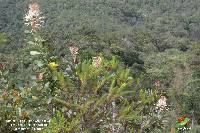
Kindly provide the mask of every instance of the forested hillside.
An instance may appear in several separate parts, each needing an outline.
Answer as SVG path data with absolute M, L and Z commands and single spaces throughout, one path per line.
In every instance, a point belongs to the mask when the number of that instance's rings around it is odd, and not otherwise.
M 123 132 L 146 133 L 179 133 L 186 132 L 196 133 L 200 132 L 200 28 L 200 0 L 33 0 L 0 0 L 0 109 L 0 132 L 5 132 L 10 125 L 4 121 L 10 119 L 14 120 L 25 119 L 29 120 L 32 119 L 48 118 L 52 120 L 49 125 L 40 132 L 64 133 L 67 132 L 73 133 L 82 132 L 106 132 L 119 133 Z M 37 15 L 30 19 L 29 27 L 26 25 L 25 18 L 31 9 L 30 3 Z M 34 19 L 37 26 L 33 26 L 32 19 Z M 160 101 L 165 104 L 160 107 Z M 41 24 L 39 17 L 42 16 Z

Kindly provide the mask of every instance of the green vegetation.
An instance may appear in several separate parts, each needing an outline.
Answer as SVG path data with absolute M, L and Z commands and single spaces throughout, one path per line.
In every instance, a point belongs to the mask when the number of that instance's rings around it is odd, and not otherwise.
M 200 44 L 199 40 L 200 22 L 200 0 L 41 0 L 35 0 L 39 5 L 23 0 L 0 0 L 0 132 L 11 132 L 15 129 L 5 120 L 24 120 L 51 119 L 50 124 L 40 131 L 34 131 L 30 128 L 25 132 L 57 133 L 70 133 L 84 132 L 86 133 L 105 132 L 119 133 L 123 132 L 158 133 L 168 132 L 172 133 L 191 132 L 199 133 L 200 119 Z M 41 13 L 34 16 L 28 15 L 28 8 L 31 3 L 33 11 Z M 191 130 L 184 131 L 176 126 L 184 127 L 191 128 Z M 25 25 L 25 16 L 26 22 L 29 26 Z

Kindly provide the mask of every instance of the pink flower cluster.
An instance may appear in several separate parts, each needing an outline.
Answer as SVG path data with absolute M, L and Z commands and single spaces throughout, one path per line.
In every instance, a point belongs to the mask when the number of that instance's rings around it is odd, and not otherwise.
M 102 60 L 100 56 L 96 56 L 98 57 L 93 57 L 93 62 L 92 63 L 94 67 L 98 68 L 101 64 Z
M 3 99 L 7 99 L 9 95 L 8 91 L 6 90 L 5 89 L 2 95 Z
M 160 87 L 161 83 L 160 84 L 160 80 L 156 80 L 158 81 L 154 81 L 156 82 L 154 83 L 156 87 Z
M 0 70 L 4 70 L 5 68 L 5 64 L 1 63 L 0 64 Z
M 44 22 L 44 20 L 43 22 L 44 17 L 40 17 L 40 9 L 38 4 L 37 3 L 33 3 L 29 5 L 29 10 L 25 17 L 25 22 L 27 23 L 25 23 L 28 27 L 30 24 L 33 31 L 34 31 L 40 27 L 41 27 Z
M 69 47 L 70 51 L 71 52 L 74 63 L 76 63 L 76 57 L 78 53 L 78 49 L 79 51 L 78 47 L 77 47 L 73 45 Z
M 167 102 L 167 98 L 165 96 L 161 96 L 157 103 L 157 107 L 159 107 L 161 111 L 162 110 L 167 106 L 166 100 Z

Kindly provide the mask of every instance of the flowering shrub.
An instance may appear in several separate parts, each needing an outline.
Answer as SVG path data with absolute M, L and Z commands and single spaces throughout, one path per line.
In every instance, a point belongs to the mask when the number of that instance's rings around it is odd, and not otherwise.
M 44 22 L 44 20 L 43 22 L 44 17 L 40 17 L 40 9 L 38 4 L 37 3 L 33 3 L 29 5 L 29 10 L 25 17 L 25 22 L 27 23 L 24 23 L 28 26 L 30 25 L 33 31 L 34 31 L 40 27 L 41 27 Z
M 125 67 L 119 63 L 119 60 L 114 56 L 110 59 L 105 58 L 102 54 L 97 54 L 93 57 L 89 59 L 82 57 L 78 60 L 76 59 L 79 55 L 79 49 L 76 45 L 71 45 L 67 48 L 70 52 L 72 59 L 70 62 L 70 56 L 65 62 L 58 56 L 48 49 L 48 46 L 45 45 L 45 41 L 39 33 L 39 29 L 43 22 L 43 17 L 40 17 L 40 9 L 38 3 L 34 3 L 29 6 L 28 14 L 25 17 L 26 24 L 32 28 L 31 37 L 32 41 L 28 41 L 28 45 L 23 50 L 26 60 L 22 63 L 28 64 L 29 71 L 26 81 L 20 81 L 13 86 L 9 81 L 5 83 L 7 88 L 1 93 L 2 101 L 2 122 L 8 119 L 12 121 L 15 120 L 23 120 L 52 119 L 49 126 L 42 130 L 43 133 L 52 132 L 56 133 L 61 132 L 87 132 L 94 131 L 119 133 L 124 132 L 140 131 L 148 129 L 149 125 L 148 114 L 156 112 L 152 109 L 157 99 L 156 91 L 149 94 L 145 89 L 135 88 L 134 84 L 138 84 L 138 79 L 134 79 L 129 68 Z M 162 97 L 157 106 L 162 107 L 166 105 L 166 98 Z M 16 128 L 11 126 L 11 122 L 3 125 L 3 127 L 10 126 L 11 131 Z M 30 131 L 35 130 L 31 127 L 27 125 L 26 129 Z M 0 65 L 1 71 L 6 67 Z
M 78 47 L 77 47 L 73 45 L 69 47 L 71 54 L 72 54 L 73 62 L 76 63 L 76 57 L 78 53 Z

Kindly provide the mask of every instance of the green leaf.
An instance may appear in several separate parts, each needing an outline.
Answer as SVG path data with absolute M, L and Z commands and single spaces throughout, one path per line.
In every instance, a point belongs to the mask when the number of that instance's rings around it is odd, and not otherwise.
M 0 33 L 0 44 L 2 44 L 6 42 L 7 42 L 6 35 L 5 33 Z
M 44 64 L 43 65 L 42 61 L 36 60 L 35 63 L 38 67 L 42 67 Z
M 36 44 L 32 41 L 28 41 L 27 43 L 31 45 L 35 45 Z
M 36 51 L 30 51 L 30 55 L 39 55 L 43 53 Z

